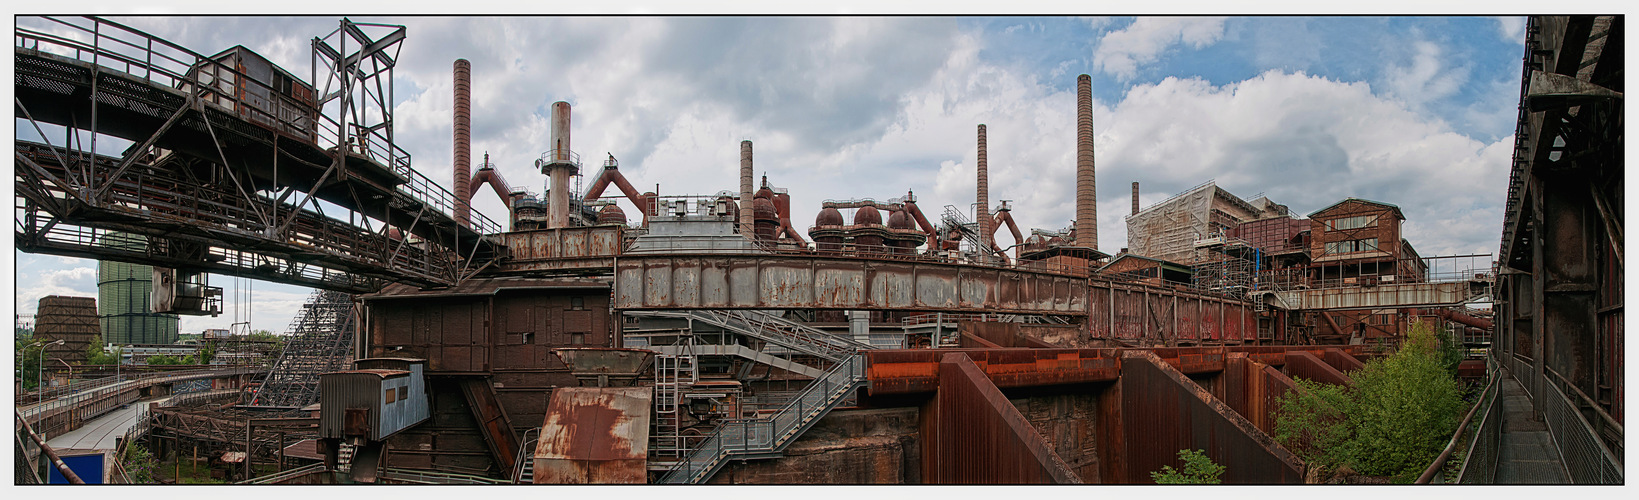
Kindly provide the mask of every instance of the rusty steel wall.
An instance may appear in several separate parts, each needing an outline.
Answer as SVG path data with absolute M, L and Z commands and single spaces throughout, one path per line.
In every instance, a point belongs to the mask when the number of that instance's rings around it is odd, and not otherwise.
M 1087 297 L 1089 316 L 1086 332 L 1089 338 L 1119 342 L 1126 345 L 1235 344 L 1256 340 L 1257 317 L 1248 304 L 1239 300 L 1186 293 L 1175 289 L 1098 281 L 1091 281 L 1088 286 Z
M 614 258 L 620 254 L 623 248 L 623 229 L 618 226 L 589 226 L 542 229 L 509 232 L 501 235 L 511 258 L 494 268 L 493 274 L 499 275 L 557 270 L 608 270 L 614 267 Z
M 867 393 L 872 396 L 931 392 L 939 387 L 942 355 L 953 352 L 963 353 L 987 375 L 995 386 L 1006 388 L 1115 381 L 1119 375 L 1119 363 L 1115 349 L 1081 349 L 991 348 L 987 349 L 932 349 L 872 350 L 863 352 L 867 359 L 866 375 L 869 382 Z
M 965 353 L 946 352 L 939 362 L 939 388 L 930 406 L 934 411 L 923 413 L 922 480 L 928 484 L 1078 484 L 1082 481 L 1042 438 L 1037 431 Z
M 1300 460 L 1223 401 L 1151 352 L 1133 350 L 1124 352 L 1121 359 L 1121 377 L 1116 391 L 1107 393 L 1119 397 L 1119 418 L 1106 418 L 1102 427 L 1117 426 L 1100 434 L 1120 433 L 1122 440 L 1105 447 L 1101 459 L 1118 461 L 1120 466 L 1103 469 L 1120 473 L 1105 476 L 1105 483 L 1152 483 L 1149 473 L 1166 465 L 1182 468 L 1175 454 L 1182 449 L 1200 449 L 1216 463 L 1228 465 L 1222 477 L 1225 484 L 1266 484 L 1301 483 L 1303 466 Z
M 1331 349 L 1326 349 L 1320 357 L 1324 362 L 1341 372 L 1347 373 L 1355 371 L 1364 367 L 1364 363 L 1350 354 L 1338 349 L 1333 348 Z
M 1313 353 L 1305 351 L 1294 351 L 1286 353 L 1285 372 L 1293 378 L 1302 378 L 1325 383 L 1349 386 L 1353 385 L 1352 379 L 1341 371 L 1327 363 Z
M 993 312 L 1066 315 L 1084 313 L 1086 292 L 1080 279 L 1062 275 L 1017 270 L 922 262 L 867 261 L 822 257 L 740 255 L 736 256 L 686 256 L 622 257 L 616 265 L 616 309 L 714 309 L 737 308 L 774 309 L 873 309 L 964 312 Z
M 646 387 L 571 387 L 553 391 L 548 413 L 542 424 L 539 440 L 533 455 L 533 484 L 646 484 L 647 447 L 651 409 L 652 388 Z
M 1214 389 L 1214 395 L 1224 402 L 1266 434 L 1275 435 L 1275 412 L 1278 408 L 1279 398 L 1288 391 L 1297 389 L 1292 379 L 1274 367 L 1252 359 L 1245 353 L 1231 353 L 1227 359 L 1225 371 L 1222 377 L 1223 383 Z

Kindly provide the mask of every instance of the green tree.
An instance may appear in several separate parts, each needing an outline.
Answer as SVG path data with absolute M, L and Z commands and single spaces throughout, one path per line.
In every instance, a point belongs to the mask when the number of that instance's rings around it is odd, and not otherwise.
M 100 336 L 95 336 L 90 344 L 87 348 L 87 359 L 86 364 L 91 365 L 107 365 L 119 363 L 121 361 L 122 347 L 117 347 L 112 351 L 108 351 L 105 347 Z
M 1180 449 L 1177 455 L 1184 467 L 1182 471 L 1175 470 L 1171 465 L 1164 465 L 1161 470 L 1151 472 L 1152 479 L 1158 484 L 1221 484 L 1221 475 L 1227 467 L 1215 463 L 1200 450 L 1190 449 Z
M 150 356 L 146 358 L 146 364 L 156 366 L 189 364 L 185 362 L 188 361 L 188 357 L 180 358 L 169 355 L 157 355 L 155 356 Z
M 14 352 L 20 357 L 18 376 L 21 380 L 24 390 L 34 390 L 38 383 L 40 355 L 43 345 L 29 345 L 39 341 L 31 337 L 23 339 L 16 340 Z
M 1346 465 L 1362 474 L 1392 477 L 1397 482 L 1411 482 L 1439 453 L 1454 430 L 1464 409 L 1460 386 L 1442 362 L 1437 332 L 1431 325 L 1417 323 L 1398 352 L 1366 363 L 1364 368 L 1352 374 L 1355 386 L 1346 388 L 1299 380 L 1300 389 L 1282 396 L 1276 422 L 1276 439 L 1310 463 L 1330 467 Z
M 215 357 L 217 346 L 216 342 L 212 341 L 201 344 L 195 354 L 190 356 L 193 362 L 184 364 L 209 364 Z

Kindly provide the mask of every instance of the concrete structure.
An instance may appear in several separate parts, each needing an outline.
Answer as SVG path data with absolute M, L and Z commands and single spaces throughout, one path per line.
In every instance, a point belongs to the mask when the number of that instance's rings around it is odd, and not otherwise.
M 101 335 L 96 299 L 88 297 L 73 297 L 50 295 L 40 299 L 33 338 L 38 341 L 53 342 L 61 340 L 63 344 L 47 345 L 45 355 L 45 370 L 63 368 L 56 359 L 71 365 L 79 365 L 86 362 L 88 349 L 93 339 Z

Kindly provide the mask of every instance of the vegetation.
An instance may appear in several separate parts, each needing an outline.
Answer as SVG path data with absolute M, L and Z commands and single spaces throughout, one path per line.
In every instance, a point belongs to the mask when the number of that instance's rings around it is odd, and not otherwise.
M 1158 484 L 1221 484 L 1221 475 L 1226 467 L 1215 463 L 1205 455 L 1203 450 L 1183 449 L 1178 451 L 1178 457 L 1185 465 L 1181 472 L 1168 465 L 1159 470 L 1150 473 L 1153 480 Z
M 122 348 L 117 347 L 112 351 L 108 351 L 105 347 L 100 336 L 95 336 L 87 348 L 87 359 L 86 364 L 91 365 L 107 365 L 119 363 L 121 359 Z
M 150 451 L 141 445 L 133 443 L 126 447 L 123 456 L 119 458 L 131 484 L 149 484 L 155 482 L 155 472 L 159 464 Z
M 1331 469 L 1346 467 L 1365 475 L 1388 476 L 1396 482 L 1411 482 L 1437 457 L 1465 411 L 1460 387 L 1455 377 L 1455 363 L 1447 363 L 1449 337 L 1422 322 L 1415 324 L 1399 352 L 1366 363 L 1364 368 L 1352 374 L 1355 385 L 1347 388 L 1298 379 L 1299 389 L 1282 396 L 1277 416 L 1276 438 L 1310 464 Z

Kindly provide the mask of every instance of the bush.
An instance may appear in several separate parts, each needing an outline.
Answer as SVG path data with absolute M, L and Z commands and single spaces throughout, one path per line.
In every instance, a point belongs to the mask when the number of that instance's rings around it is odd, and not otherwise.
M 1151 472 L 1152 479 L 1158 484 L 1221 484 L 1220 476 L 1226 468 L 1213 462 L 1210 458 L 1206 457 L 1203 450 L 1183 449 L 1178 451 L 1178 457 L 1184 464 L 1184 469 L 1181 473 L 1170 466 L 1163 466 L 1161 470 Z
M 1299 380 L 1300 389 L 1282 396 L 1276 422 L 1277 439 L 1310 464 L 1329 467 L 1347 466 L 1362 474 L 1393 477 L 1396 482 L 1411 482 L 1435 459 L 1456 427 L 1464 409 L 1460 386 L 1446 366 L 1435 328 L 1418 322 L 1398 353 L 1366 363 L 1364 368 L 1351 375 L 1356 385 L 1346 388 Z
M 126 447 L 124 455 L 121 459 L 121 464 L 125 469 L 131 484 L 148 484 L 154 482 L 154 472 L 157 467 L 157 462 L 149 451 L 140 444 L 131 444 Z

